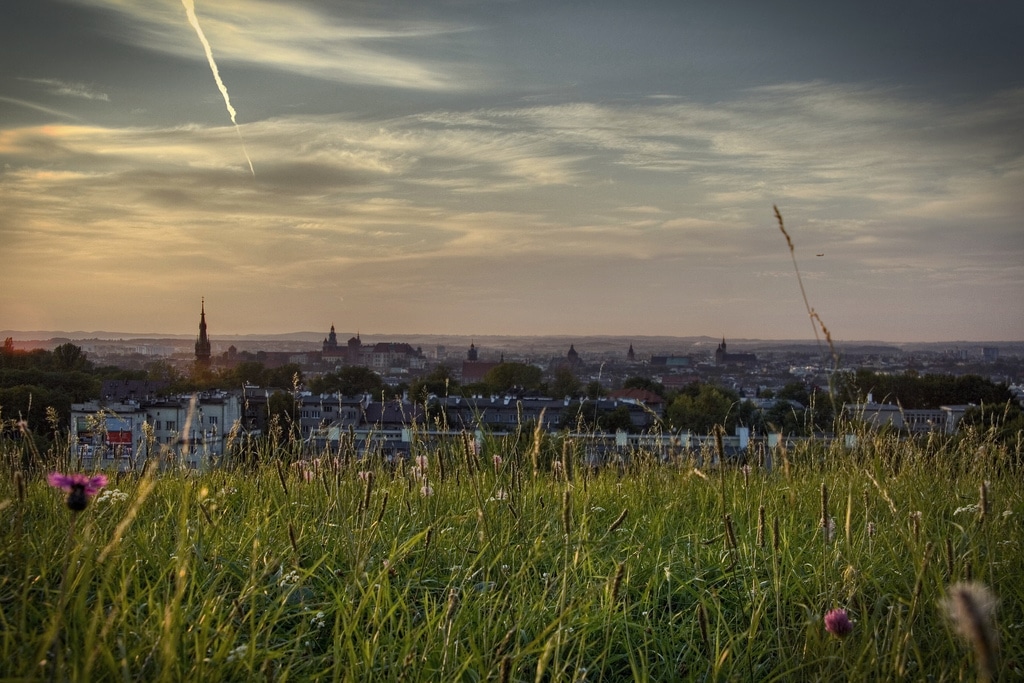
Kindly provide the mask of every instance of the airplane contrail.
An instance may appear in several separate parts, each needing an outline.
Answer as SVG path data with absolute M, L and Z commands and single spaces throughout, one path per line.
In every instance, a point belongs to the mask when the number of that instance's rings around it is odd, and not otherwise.
M 251 173 L 255 178 L 255 171 L 246 149 L 236 118 L 236 111 L 231 104 L 227 88 L 220 76 L 218 68 L 214 59 L 211 47 L 200 25 L 196 14 L 193 0 L 182 0 L 189 23 L 195 30 L 204 48 L 205 54 L 217 85 L 224 99 L 226 107 L 239 138 L 243 152 L 249 165 Z

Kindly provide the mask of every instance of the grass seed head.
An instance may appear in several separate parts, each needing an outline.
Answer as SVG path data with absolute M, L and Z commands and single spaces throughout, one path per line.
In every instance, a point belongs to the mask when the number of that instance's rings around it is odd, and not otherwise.
M 995 627 L 995 613 L 998 602 L 987 587 L 979 583 L 969 582 L 962 582 L 950 586 L 947 597 L 943 602 L 946 613 L 957 633 L 973 646 L 979 681 L 990 681 L 994 677 L 998 647 L 998 637 Z

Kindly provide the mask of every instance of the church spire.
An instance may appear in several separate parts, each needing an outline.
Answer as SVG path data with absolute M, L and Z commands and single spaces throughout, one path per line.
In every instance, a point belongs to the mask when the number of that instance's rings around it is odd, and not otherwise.
M 201 317 L 199 327 L 199 336 L 195 345 L 195 351 L 196 363 L 203 366 L 209 366 L 211 359 L 211 344 L 207 335 L 207 324 L 205 318 L 205 299 L 201 299 Z

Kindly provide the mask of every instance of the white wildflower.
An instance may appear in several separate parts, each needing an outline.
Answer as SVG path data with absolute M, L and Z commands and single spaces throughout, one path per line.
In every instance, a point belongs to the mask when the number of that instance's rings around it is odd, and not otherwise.
M 237 660 L 241 659 L 246 655 L 247 651 L 247 645 L 244 644 L 237 647 L 229 653 L 226 659 L 226 662 L 231 663 Z
M 97 497 L 95 503 L 100 504 L 110 502 L 118 502 L 126 500 L 129 497 L 127 493 L 122 492 L 118 489 L 106 489 Z

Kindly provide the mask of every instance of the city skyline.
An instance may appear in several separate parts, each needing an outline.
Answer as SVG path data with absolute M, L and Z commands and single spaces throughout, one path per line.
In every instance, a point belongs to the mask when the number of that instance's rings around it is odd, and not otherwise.
M 793 242 L 808 300 L 837 341 L 1011 341 L 1024 339 L 1024 136 L 1024 48 L 1018 39 L 1024 8 L 1010 3 L 864 3 L 834 8 L 802 1 L 767 7 L 760 3 L 462 2 L 313 3 L 261 1 L 123 3 L 117 0 L 42 1 L 8 7 L 0 34 L 0 178 L 0 234 L 6 258 L 0 279 L 0 327 L 21 330 L 117 330 L 193 334 L 204 296 L 213 337 L 339 328 L 376 334 L 705 336 L 735 339 L 814 339 L 790 253 L 771 210 L 777 204 Z

